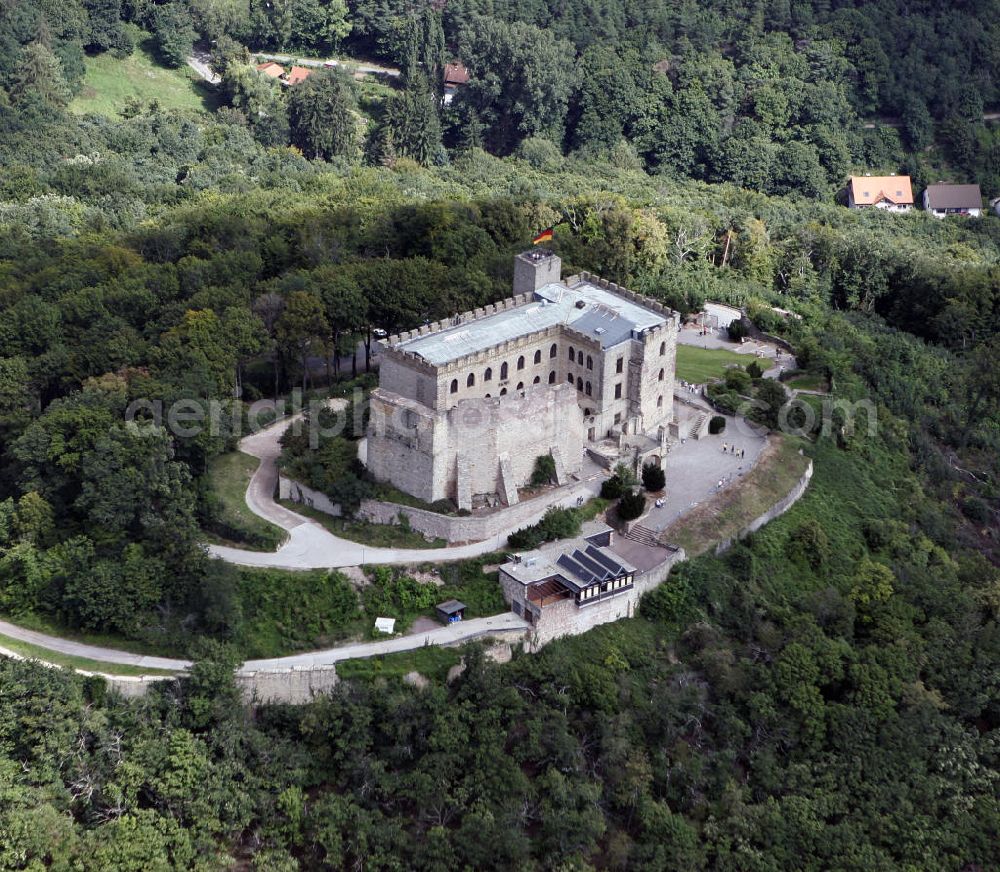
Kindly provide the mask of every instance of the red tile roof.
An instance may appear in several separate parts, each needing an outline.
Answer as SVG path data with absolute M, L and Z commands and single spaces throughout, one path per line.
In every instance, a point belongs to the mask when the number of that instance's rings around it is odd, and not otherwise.
M 445 85 L 458 85 L 468 83 L 470 76 L 469 71 L 461 62 L 447 63 L 444 68 L 444 81 Z
M 311 70 L 305 67 L 299 66 L 293 66 L 287 75 L 285 81 L 290 85 L 296 85 L 310 76 Z
M 279 64 L 272 61 L 263 62 L 256 65 L 257 70 L 272 78 L 278 78 L 285 74 L 284 68 Z

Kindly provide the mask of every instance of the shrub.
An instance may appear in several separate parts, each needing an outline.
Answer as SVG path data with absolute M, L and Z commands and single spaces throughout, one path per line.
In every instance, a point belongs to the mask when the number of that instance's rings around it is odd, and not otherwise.
M 581 522 L 580 513 L 574 509 L 552 507 L 546 513 L 542 520 L 535 524 L 516 531 L 508 536 L 508 544 L 513 548 L 524 550 L 530 550 L 536 548 L 545 542 L 576 536 L 580 532 Z
M 737 367 L 733 367 L 726 370 L 724 377 L 724 382 L 728 390 L 743 394 L 748 392 L 751 386 L 752 381 L 750 375 L 743 370 Z
M 646 503 L 645 496 L 640 492 L 627 492 L 620 498 L 617 511 L 620 518 L 625 521 L 633 520 L 641 516 L 645 508 Z
M 665 473 L 658 463 L 646 463 L 642 469 L 642 477 L 643 487 L 648 491 L 660 491 L 664 489 L 665 485 Z
M 727 329 L 728 334 L 730 339 L 734 341 L 738 341 L 748 335 L 748 326 L 744 319 L 741 318 L 732 322 Z
M 531 487 L 537 487 L 547 485 L 554 481 L 556 474 L 555 462 L 553 457 L 549 454 L 545 454 L 537 457 L 532 475 L 530 481 Z
M 636 479 L 631 469 L 624 464 L 618 464 L 611 478 L 607 479 L 602 484 L 600 495 L 602 498 L 611 500 L 616 499 L 623 495 L 625 492 L 636 484 Z
M 721 433 L 725 430 L 726 424 L 726 419 L 720 415 L 715 415 L 709 420 L 708 432 L 713 435 Z
M 754 360 L 746 366 L 746 373 L 753 379 L 762 378 L 764 370 L 759 361 Z

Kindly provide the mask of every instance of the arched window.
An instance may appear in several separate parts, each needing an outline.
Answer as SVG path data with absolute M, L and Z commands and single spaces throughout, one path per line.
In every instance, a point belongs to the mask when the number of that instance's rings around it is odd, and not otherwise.
M 665 342 L 661 342 L 660 351 L 660 356 L 664 356 L 666 351 L 666 344 Z
M 539 384 L 540 382 L 540 376 L 536 375 L 533 380 L 533 384 Z
M 507 394 L 507 390 L 506 388 L 502 388 L 500 392 L 500 396 L 504 396 Z
M 484 373 L 483 378 L 484 382 L 488 382 L 492 380 L 492 368 L 487 367 Z
M 664 369 L 661 368 L 658 375 L 658 380 L 662 382 L 663 380 L 664 382 L 665 373 Z
M 572 385 L 574 382 L 574 377 L 572 373 L 568 373 L 567 378 L 567 382 Z
M 586 359 L 586 367 L 589 371 L 593 369 L 593 360 L 592 358 L 589 354 Z
M 523 370 L 525 366 L 525 359 L 523 355 L 518 357 L 517 364 L 517 370 Z
M 549 355 L 551 359 L 557 357 L 557 344 L 553 343 L 550 347 Z
M 568 349 L 568 357 L 571 362 L 575 362 L 575 350 L 571 345 Z
M 658 408 L 662 408 L 663 404 L 663 397 L 659 396 L 657 400 L 657 406 Z
M 583 381 L 581 377 L 577 378 L 576 386 L 577 384 L 577 389 L 581 391 L 583 390 Z
M 458 379 L 453 379 L 450 386 L 450 391 L 453 395 L 458 392 Z
M 550 372 L 548 379 L 548 383 L 550 384 L 554 384 L 556 380 L 556 373 L 554 370 Z
M 585 382 L 585 393 L 588 397 L 592 395 L 592 387 L 591 382 Z
M 536 350 L 534 354 L 533 361 L 535 365 L 539 364 L 541 361 L 541 350 Z
M 490 393 L 486 393 L 485 398 L 491 398 L 491 394 Z
M 507 362 L 503 362 L 501 366 L 500 373 L 500 377 L 501 381 L 508 379 L 508 366 Z
M 517 385 L 516 390 L 521 391 L 525 388 L 523 382 L 519 382 Z
M 473 373 L 470 373 L 467 378 L 467 387 L 472 388 L 475 384 L 475 377 Z

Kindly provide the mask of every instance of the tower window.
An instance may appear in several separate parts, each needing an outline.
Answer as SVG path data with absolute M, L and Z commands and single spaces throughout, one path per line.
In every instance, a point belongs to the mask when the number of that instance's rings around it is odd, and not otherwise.
M 576 383 L 577 389 L 581 391 L 583 390 L 583 381 L 581 377 L 578 377 Z
M 475 377 L 473 373 L 470 373 L 467 378 L 467 387 L 472 388 L 475 384 Z
M 503 362 L 501 366 L 500 373 L 500 378 L 502 381 L 508 379 L 508 366 L 507 362 Z
M 663 380 L 664 382 L 665 375 L 665 370 L 661 368 L 658 375 L 658 380 L 662 382 Z
M 573 347 L 569 347 L 568 352 L 568 357 L 571 362 L 575 362 L 575 350 Z
M 458 392 L 458 379 L 452 379 L 450 387 L 450 393 L 454 394 Z
M 592 356 L 588 355 L 586 359 L 586 367 L 589 371 L 593 369 L 593 361 Z
M 484 382 L 488 382 L 492 380 L 492 368 L 487 367 L 484 373 L 483 378 Z
M 615 386 L 614 395 L 615 399 L 620 399 L 622 395 L 622 384 L 618 382 Z
M 616 373 L 623 373 L 623 364 L 624 360 L 623 357 L 619 357 L 616 362 Z
M 536 375 L 533 380 L 533 384 L 539 384 L 540 382 L 540 376 Z
M 666 352 L 666 344 L 665 342 L 661 342 L 660 351 L 660 356 L 664 356 Z
M 534 354 L 533 363 L 537 365 L 541 362 L 541 350 L 536 350 Z
M 550 372 L 548 379 L 548 383 L 550 384 L 554 384 L 556 380 L 556 373 L 554 370 Z
M 550 347 L 549 354 L 550 358 L 555 358 L 557 355 L 557 344 L 553 343 Z
M 659 396 L 657 400 L 657 408 L 662 408 L 663 404 L 663 397 Z
M 525 359 L 523 355 L 518 357 L 517 364 L 517 370 L 523 370 L 525 366 Z
M 592 387 L 591 382 L 585 382 L 585 393 L 588 397 L 592 395 Z

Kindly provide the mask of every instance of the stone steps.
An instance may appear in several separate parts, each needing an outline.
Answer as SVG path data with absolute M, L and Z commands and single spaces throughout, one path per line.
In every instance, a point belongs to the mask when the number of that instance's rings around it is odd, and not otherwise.
M 698 440 L 707 433 L 707 429 L 709 420 L 709 412 L 704 412 L 695 418 L 688 432 L 687 438 Z
M 647 546 L 656 547 L 664 547 L 658 538 L 658 534 L 654 531 L 641 525 L 636 525 L 626 534 L 625 538 Z

